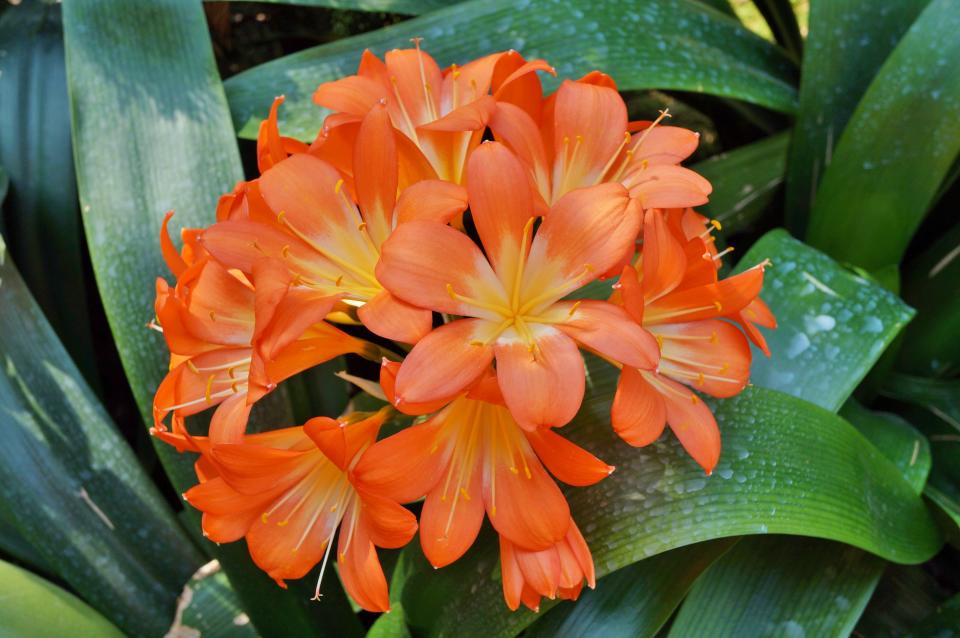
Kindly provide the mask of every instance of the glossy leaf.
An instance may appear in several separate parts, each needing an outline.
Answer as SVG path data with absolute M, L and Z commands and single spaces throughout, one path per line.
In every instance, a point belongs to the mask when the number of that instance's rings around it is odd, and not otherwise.
M 922 375 L 939 376 L 955 375 L 960 369 L 960 340 L 956 339 L 956 330 L 960 322 L 960 225 L 956 225 L 906 268 L 903 290 L 906 300 L 917 308 L 918 315 L 908 328 L 897 365 L 905 371 Z
M 881 11 L 873 0 L 832 0 L 811 3 L 809 18 L 809 33 L 803 57 L 803 75 L 800 85 L 800 101 L 789 157 L 789 177 L 786 188 L 786 223 L 794 233 L 801 234 L 805 231 L 809 213 L 822 177 L 833 156 L 834 148 L 857 105 L 877 71 L 900 39 L 929 0 L 902 0 L 884 5 Z
M 62 27 L 59 5 L 36 0 L 28 0 L 5 12 L 0 19 L 0 142 L 0 162 L 9 174 L 11 189 L 3 211 L 6 240 L 11 254 L 19 265 L 23 278 L 88 382 L 97 389 L 98 383 L 83 265 L 83 240 L 70 138 L 70 116 L 65 73 Z
M 202 559 L 175 520 L 169 508 L 81 376 L 22 282 L 0 239 L 0 351 L 4 372 L 0 380 L 0 429 L 5 434 L 0 450 L 0 500 L 6 516 L 46 563 L 89 602 L 126 631 L 136 634 L 160 634 L 168 627 L 176 595 Z
M 248 0 L 263 3 L 323 7 L 334 9 L 365 11 L 384 12 L 413 15 L 417 15 L 448 6 L 458 0 Z M 247 0 L 232 0 L 242 2 Z
M 957 638 L 960 634 L 960 595 L 956 595 L 937 608 L 935 612 L 907 634 L 907 638 Z
M 735 21 L 693 0 L 640 0 L 629 5 L 613 0 L 528 0 L 520 5 L 510 0 L 470 0 L 413 20 L 283 57 L 232 77 L 225 83 L 235 125 L 242 137 L 255 138 L 259 121 L 266 116 L 274 95 L 284 94 L 287 99 L 280 114 L 281 130 L 287 135 L 313 141 L 327 112 L 315 106 L 310 99 L 319 83 L 355 73 L 361 52 L 367 47 L 379 55 L 392 48 L 408 46 L 411 37 L 423 37 L 425 47 L 441 64 L 460 63 L 495 51 L 514 48 L 528 58 L 543 57 L 556 67 L 560 77 L 576 78 L 597 67 L 615 78 L 623 90 L 651 88 L 688 90 L 740 99 L 783 112 L 791 112 L 795 105 L 794 71 L 782 52 Z M 544 85 L 554 88 L 558 82 L 550 79 Z
M 211 224 L 217 198 L 243 176 L 223 91 L 216 69 L 201 4 L 167 0 L 146 3 L 135 0 L 74 0 L 64 5 L 67 64 L 81 205 L 91 257 L 104 306 L 129 381 L 145 423 L 152 423 L 151 398 L 168 364 L 161 336 L 143 326 L 152 316 L 154 280 L 167 273 L 156 240 L 164 212 L 174 208 L 173 227 Z M 262 622 L 264 629 L 295 637 L 335 630 L 346 636 L 354 631 L 355 617 L 332 600 L 320 610 L 307 608 L 309 598 L 283 591 L 252 564 L 243 543 L 217 547 L 203 540 L 206 549 L 220 559 L 254 623 Z M 159 442 L 156 449 L 175 488 L 181 493 L 196 482 L 190 455 L 180 455 Z M 263 422 L 273 426 L 293 423 L 283 397 L 275 392 L 272 411 L 259 412 Z M 198 531 L 199 516 L 192 516 L 193 529 Z
M 830 166 L 824 173 L 810 217 L 808 241 L 838 259 L 873 271 L 900 261 L 912 235 L 934 200 L 960 149 L 960 118 L 955 117 L 960 104 L 960 75 L 955 71 L 960 58 L 960 15 L 953 0 L 932 0 L 901 40 L 873 80 L 834 149 Z M 919 100 L 925 108 L 916 108 Z
M 884 561 L 855 548 L 820 539 L 776 536 L 746 538 L 723 557 L 696 583 L 681 608 L 669 632 L 669 638 L 756 636 L 849 636 L 882 573 Z
M 787 146 L 789 139 L 788 133 L 781 133 L 742 147 L 712 157 L 691 167 L 710 181 L 714 188 L 708 204 L 698 208 L 699 212 L 721 222 L 725 233 L 743 232 L 756 223 L 770 204 L 784 180 Z
M 737 266 L 739 270 L 770 258 L 774 263 L 766 270 L 762 297 L 780 321 L 780 328 L 766 335 L 773 356 L 768 359 L 756 351 L 751 373 L 751 382 L 759 386 L 774 388 L 797 396 L 832 410 L 839 408 L 913 314 L 912 310 L 893 294 L 874 283 L 840 267 L 826 255 L 790 237 L 785 231 L 777 230 L 769 233 L 754 244 Z
M 874 595 L 852 635 L 874 638 L 901 638 L 926 618 L 935 612 L 937 607 L 948 598 L 949 594 L 923 566 L 910 566 L 890 565 L 884 573 Z
M 801 58 L 803 50 L 803 40 L 792 4 L 789 0 L 753 0 L 753 4 L 757 7 L 770 29 L 776 41 L 798 62 Z
M 557 635 L 572 638 L 602 636 L 606 638 L 639 638 L 655 635 L 670 617 L 697 578 L 735 545 L 738 539 L 734 538 L 703 542 L 665 552 L 616 571 L 600 580 L 595 590 L 585 589 L 576 602 L 562 602 L 529 628 L 525 635 L 529 638 L 549 638 Z
M 70 593 L 29 572 L 4 561 L 0 561 L 0 627 L 5 638 L 60 638 L 67 635 L 76 638 L 123 638 L 124 634 L 95 610 Z
M 178 599 L 177 609 L 170 631 L 175 635 L 194 635 L 209 638 L 257 638 L 258 634 L 237 600 L 236 595 L 217 561 L 211 561 L 199 569 L 186 584 Z

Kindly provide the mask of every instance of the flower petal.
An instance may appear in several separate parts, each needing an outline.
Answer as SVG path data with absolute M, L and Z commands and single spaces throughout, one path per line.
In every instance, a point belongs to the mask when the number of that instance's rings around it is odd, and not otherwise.
M 321 84 L 313 94 L 313 102 L 332 111 L 345 113 L 359 117 L 363 117 L 382 99 L 388 97 L 389 91 L 386 86 L 374 79 L 360 75 L 355 75 L 342 78 L 338 80 Z
M 362 506 L 362 520 L 374 544 L 380 547 L 391 548 L 398 548 L 406 545 L 417 531 L 417 521 L 415 516 L 407 509 L 392 500 L 371 492 L 360 491 L 360 495 Z
M 413 425 L 379 441 L 365 451 L 354 470 L 357 483 L 363 489 L 400 502 L 412 502 L 426 495 L 439 483 L 449 462 L 451 447 L 436 445 L 441 422 L 437 417 L 420 424 Z
M 375 245 L 379 247 L 392 230 L 394 207 L 397 199 L 398 179 L 398 155 L 393 126 L 385 107 L 379 104 L 371 109 L 360 126 L 353 159 L 354 188 L 366 228 Z
M 645 308 L 644 321 L 645 325 L 694 321 L 725 316 L 740 311 L 753 301 L 759 293 L 763 283 L 763 271 L 759 268 L 753 268 L 737 275 L 713 283 L 675 291 L 651 303 Z
M 396 204 L 396 215 L 398 224 L 416 220 L 430 221 L 442 223 L 447 223 L 455 216 L 466 210 L 467 206 L 467 191 L 463 186 L 446 181 L 433 179 L 418 182 L 409 187 L 402 192 Z
M 385 59 L 387 70 L 394 83 L 394 88 L 401 103 L 414 128 L 437 119 L 439 115 L 439 98 L 443 82 L 440 70 L 433 58 L 429 55 L 417 49 L 397 49 L 387 52 Z
M 404 343 L 416 343 L 432 329 L 432 314 L 430 310 L 423 309 L 410 305 L 394 296 L 388 291 L 384 290 L 370 300 L 357 310 L 358 316 L 365 326 L 378 336 Z
M 683 386 L 666 378 L 662 375 L 656 375 L 655 384 L 661 387 L 665 386 L 670 390 L 660 392 L 665 404 L 667 422 L 685 450 L 709 475 L 718 461 L 721 449 L 721 436 L 714 417 L 708 406 L 694 394 Z M 647 379 L 653 378 L 648 375 Z
M 613 466 L 608 465 L 584 449 L 546 428 L 541 428 L 534 431 L 525 432 L 526 437 L 539 458 L 551 473 L 558 479 L 569 485 L 582 486 L 592 485 L 609 476 L 614 470 Z
M 687 261 L 682 243 L 670 232 L 663 212 L 657 209 L 646 210 L 644 219 L 643 234 L 642 266 L 643 278 L 642 282 L 644 299 L 648 302 L 663 296 L 677 287 L 683 279 L 687 268 Z
M 642 137 L 643 141 L 636 149 L 632 158 L 632 162 L 646 162 L 651 165 L 661 164 L 676 165 L 683 161 L 695 151 L 699 143 L 700 137 L 698 133 L 681 127 L 657 126 L 651 130 L 638 132 L 634 137 L 638 139 Z
M 641 369 L 652 369 L 656 367 L 660 354 L 657 342 L 654 337 L 629 316 L 624 309 L 608 302 L 595 300 L 583 300 L 575 302 L 559 302 L 551 309 L 550 316 L 556 316 L 561 323 L 556 324 L 558 328 L 581 344 L 623 365 Z
M 438 568 L 446 566 L 460 558 L 474 542 L 482 524 L 484 512 L 484 502 L 481 496 L 481 471 L 476 462 L 464 468 L 454 467 L 452 471 L 469 473 L 469 487 L 465 488 L 466 496 L 461 491 L 445 493 L 445 485 L 441 482 L 426 497 L 420 520 L 420 540 L 425 555 L 431 565 Z
M 628 170 L 620 180 L 629 189 L 631 197 L 636 198 L 644 209 L 657 208 L 682 208 L 701 205 L 707 203 L 712 187 L 706 179 L 691 170 L 678 166 L 659 164 L 639 167 L 635 170 Z
M 344 516 L 345 523 L 355 517 L 359 519 L 352 529 L 341 529 L 337 556 L 340 578 L 346 591 L 361 608 L 372 612 L 389 612 L 390 604 L 387 583 L 368 529 L 362 517 L 351 511 L 361 505 L 356 500 Z
M 545 213 L 547 209 L 546 202 L 551 198 L 551 175 L 547 160 L 546 151 L 541 135 L 536 123 L 524 109 L 509 103 L 498 103 L 497 109 L 490 121 L 490 127 L 496 139 L 507 146 L 527 167 L 538 198 L 537 206 Z
M 751 359 L 750 347 L 744 335 L 730 322 L 719 320 L 705 320 L 689 323 L 665 324 L 657 327 L 654 332 L 662 346 L 662 354 L 658 371 L 662 374 L 688 384 L 700 391 L 722 398 L 736 395 L 743 390 L 749 379 Z
M 584 364 L 574 341 L 558 330 L 548 327 L 541 327 L 535 333 L 536 347 L 533 353 L 526 342 L 519 340 L 509 341 L 499 340 L 494 347 L 496 355 L 498 381 L 506 403 L 517 422 L 525 429 L 532 430 L 538 427 L 558 427 L 566 424 L 574 417 L 580 406 L 584 393 L 585 379 Z
M 614 431 L 626 442 L 635 447 L 643 447 L 657 440 L 664 430 L 666 423 L 666 409 L 664 401 L 657 389 L 644 379 L 644 373 L 629 367 L 624 367 L 621 372 L 611 411 L 611 420 Z

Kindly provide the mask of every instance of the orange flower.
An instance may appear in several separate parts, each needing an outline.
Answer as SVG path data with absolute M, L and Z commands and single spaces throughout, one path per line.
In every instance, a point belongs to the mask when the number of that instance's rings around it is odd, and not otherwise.
M 569 193 L 554 205 L 536 232 L 532 193 L 522 165 L 503 145 L 488 142 L 472 154 L 468 167 L 469 205 L 484 253 L 463 233 L 439 222 L 415 221 L 399 226 L 383 246 L 376 276 L 391 293 L 413 305 L 461 317 L 433 331 L 417 343 L 404 362 L 397 379 L 397 394 L 402 402 L 423 403 L 455 397 L 477 379 L 496 357 L 498 380 L 507 405 L 522 428 L 567 424 L 579 408 L 584 390 L 585 372 L 577 343 L 613 360 L 635 368 L 653 369 L 657 358 L 656 342 L 619 307 L 603 301 L 560 301 L 565 297 L 629 258 L 640 226 L 640 209 L 620 184 L 606 184 Z
M 686 385 L 716 397 L 730 397 L 742 391 L 748 381 L 751 355 L 747 340 L 734 324 L 722 319 L 736 318 L 756 301 L 762 285 L 764 264 L 723 280 L 717 278 L 717 263 L 722 256 L 712 246 L 711 229 L 703 230 L 703 218 L 691 210 L 662 211 L 654 209 L 646 212 L 644 227 L 643 252 L 636 268 L 625 267 L 614 296 L 634 319 L 655 336 L 660 347 L 660 362 L 656 370 L 637 370 L 624 365 L 612 408 L 613 428 L 630 445 L 643 446 L 655 441 L 668 423 L 688 453 L 710 474 L 720 455 L 720 435 L 712 412 Z M 702 229 L 699 235 L 687 235 L 683 227 Z
M 549 552 L 567 537 L 571 526 L 568 503 L 547 470 L 568 485 L 590 485 L 608 476 L 613 468 L 548 429 L 523 431 L 505 407 L 492 370 L 488 370 L 473 387 L 423 423 L 417 424 L 374 444 L 356 467 L 358 483 L 399 502 L 410 502 L 426 496 L 421 518 L 421 542 L 425 556 L 436 567 L 446 566 L 461 557 L 475 540 L 486 512 L 494 528 L 511 543 L 530 552 Z M 399 364 L 385 362 L 380 379 L 388 399 L 394 399 L 394 376 Z
M 466 208 L 466 195 L 462 187 L 436 180 L 422 181 L 405 190 L 398 202 L 398 161 L 393 131 L 385 108 L 377 105 L 364 119 L 356 139 L 354 180 L 359 208 L 345 189 L 342 177 L 332 166 L 309 154 L 295 154 L 272 165 L 254 185 L 249 183 L 247 217 L 232 217 L 208 228 L 201 237 L 202 244 L 222 263 L 251 275 L 257 263 L 267 256 L 281 263 L 293 275 L 290 284 L 291 295 L 304 301 L 296 312 L 305 312 L 308 305 L 339 302 L 375 334 L 402 342 L 415 343 L 432 328 L 430 311 L 412 306 L 383 289 L 374 272 L 382 244 L 397 224 L 413 219 L 428 219 L 442 223 Z
M 191 439 L 192 445 L 204 453 L 205 463 L 199 465 L 202 481 L 183 496 L 191 505 L 203 512 L 203 533 L 215 543 L 232 542 L 245 537 L 253 561 L 283 587 L 284 580 L 302 578 L 322 559 L 321 578 L 338 526 L 340 534 L 337 556 L 340 577 L 348 593 L 362 607 L 370 611 L 389 611 L 387 584 L 376 553 L 376 547 L 396 548 L 405 545 L 417 530 L 415 516 L 396 502 L 355 484 L 352 470 L 375 439 L 390 409 L 385 409 L 372 415 L 356 415 L 337 421 L 324 417 L 312 419 L 302 426 L 246 436 L 242 443 L 214 444 L 198 436 Z M 316 598 L 321 584 L 318 578 Z
M 531 551 L 516 545 L 504 536 L 500 535 L 500 549 L 503 593 L 508 606 L 513 611 L 517 610 L 521 602 L 532 611 L 538 612 L 541 597 L 574 600 L 578 598 L 585 580 L 590 588 L 595 588 L 595 572 L 591 553 L 577 526 L 571 518 L 568 531 L 564 538 L 545 550 Z
M 542 207 L 547 207 L 573 189 L 608 182 L 622 183 L 645 209 L 692 206 L 706 203 L 711 187 L 708 181 L 691 171 L 678 165 L 697 148 L 699 135 L 683 128 L 656 126 L 666 113 L 655 122 L 628 122 L 627 109 L 613 82 L 608 76 L 595 72 L 578 81 L 564 81 L 556 93 L 544 101 L 539 121 L 531 116 L 529 110 L 507 103 L 499 103 L 489 124 L 496 138 L 509 147 L 526 163 Z
M 321 85 L 314 94 L 314 102 L 335 112 L 327 118 L 319 143 L 339 127 L 360 120 L 376 105 L 384 103 L 395 128 L 418 149 L 440 179 L 460 184 L 468 156 L 479 143 L 488 121 L 496 106 L 494 96 L 505 101 L 539 92 L 539 82 L 534 71 L 541 70 L 553 73 L 553 69 L 542 60 L 527 62 L 513 51 L 492 54 L 459 67 L 454 65 L 442 72 L 432 57 L 420 50 L 419 39 L 414 39 L 415 49 L 389 50 L 383 62 L 368 50 L 363 53 L 357 74 Z
M 244 432 L 251 405 L 283 380 L 303 370 L 348 352 L 370 354 L 370 344 L 345 334 L 320 320 L 330 307 L 316 307 L 309 313 L 299 316 L 311 324 L 294 339 L 285 337 L 283 322 L 271 321 L 271 308 L 255 310 L 257 292 L 246 278 L 228 270 L 209 257 L 197 242 L 195 231 L 185 231 L 183 255 L 177 253 L 166 231 L 171 212 L 167 214 L 161 233 L 161 245 L 171 271 L 177 275 L 177 285 L 172 288 L 160 277 L 157 281 L 156 315 L 171 353 L 170 370 L 155 393 L 153 408 L 155 429 L 161 432 L 167 429 L 162 420 L 173 411 L 173 432 L 183 431 L 183 418 L 218 405 L 210 426 L 211 437 L 218 441 L 238 441 Z M 280 283 L 273 296 L 286 301 L 287 291 Z M 264 272 L 274 271 L 269 264 L 263 264 Z M 274 283 L 264 279 L 263 289 Z

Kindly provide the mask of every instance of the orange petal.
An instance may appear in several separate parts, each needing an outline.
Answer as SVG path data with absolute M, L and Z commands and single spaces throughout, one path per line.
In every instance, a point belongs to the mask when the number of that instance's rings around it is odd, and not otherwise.
M 382 425 L 390 413 L 389 407 L 372 414 L 357 413 L 354 418 L 363 417 L 359 421 L 343 420 L 339 421 L 326 417 L 315 417 L 304 424 L 303 430 L 331 462 L 335 463 L 342 471 L 347 471 L 360 451 L 373 444 Z
M 541 199 L 544 206 L 551 196 L 551 181 L 546 152 L 540 132 L 535 121 L 520 107 L 507 103 L 499 103 L 496 111 L 490 120 L 490 127 L 496 139 L 507 146 L 527 167 L 535 187 L 535 193 Z
M 698 133 L 681 127 L 658 126 L 648 132 L 639 133 L 633 137 L 643 137 L 643 142 L 635 151 L 632 159 L 633 163 L 647 161 L 650 165 L 662 164 L 675 165 L 680 163 L 692 154 L 698 146 L 700 137 Z
M 531 551 L 518 547 L 514 553 L 526 585 L 542 597 L 555 598 L 560 577 L 560 558 L 555 546 L 551 546 L 541 551 Z M 566 523 L 569 525 L 569 515 Z
M 339 575 L 346 591 L 361 608 L 372 612 L 389 612 L 390 604 L 387 583 L 374 546 L 364 525 L 358 523 L 352 535 L 341 530 L 338 552 Z
M 501 534 L 499 538 L 501 566 L 502 586 L 505 600 L 508 607 L 511 611 L 516 611 L 519 607 L 524 584 L 523 575 L 517 562 L 513 544 Z
M 344 77 L 338 80 L 321 84 L 313 94 L 313 102 L 335 112 L 341 112 L 360 117 L 365 116 L 380 100 L 388 97 L 389 89 L 381 83 L 371 78 L 358 75 Z
M 217 260 L 228 268 L 234 268 L 246 273 L 252 273 L 254 263 L 265 257 L 270 257 L 284 260 L 290 268 L 296 266 L 299 272 L 309 273 L 309 265 L 319 260 L 316 251 L 295 236 L 276 226 L 248 220 L 232 220 L 215 224 L 206 229 L 201 236 L 201 242 Z M 326 260 L 322 260 L 325 265 L 330 263 Z
M 709 476 L 718 461 L 721 449 L 721 438 L 714 416 L 707 405 L 682 385 L 658 375 L 655 384 L 666 386 L 670 391 L 660 391 L 665 403 L 667 422 L 683 447 L 690 455 L 705 471 Z
M 267 119 L 261 122 L 257 142 L 257 151 L 258 169 L 262 173 L 288 156 L 283 147 L 283 143 L 278 128 L 278 108 L 284 101 L 284 96 L 278 96 L 273 101 Z
M 629 367 L 624 367 L 621 372 L 611 411 L 611 419 L 614 430 L 625 442 L 636 447 L 643 447 L 658 439 L 662 433 L 666 424 L 666 410 L 664 401 L 657 389 L 645 381 L 643 373 Z
M 397 399 L 395 388 L 397 375 L 401 366 L 401 362 L 390 361 L 383 357 L 382 361 L 379 381 L 388 402 L 401 412 L 411 415 L 422 415 L 431 413 L 439 410 L 449 403 L 453 397 L 445 397 L 436 401 L 421 403 L 410 403 Z
M 406 545 L 417 531 L 417 524 L 416 517 L 408 510 L 394 501 L 373 493 L 360 491 L 363 523 L 367 529 L 371 539 L 376 546 L 388 548 L 398 548 Z
M 439 114 L 439 98 L 443 82 L 440 70 L 433 58 L 418 49 L 390 50 L 385 57 L 386 68 L 394 84 L 394 90 L 414 128 L 436 119 Z
M 469 195 L 470 209 L 485 253 L 501 281 L 511 282 L 515 280 L 517 269 L 525 256 L 521 253 L 525 230 L 534 215 L 532 195 L 525 169 L 518 159 L 503 145 L 493 142 L 483 144 L 472 153 L 467 168 L 467 188 Z
M 429 131 L 434 132 L 449 132 L 480 131 L 485 128 L 496 107 L 496 101 L 491 96 L 483 96 L 456 109 L 436 120 L 418 127 L 417 132 Z
M 161 227 L 160 238 L 161 252 L 168 268 L 176 278 L 188 267 L 175 247 L 169 235 L 168 228 L 168 224 L 174 213 L 172 209 L 165 214 Z
M 570 485 L 581 486 L 593 485 L 611 474 L 614 469 L 587 451 L 557 434 L 550 429 L 541 428 L 534 431 L 525 432 L 526 437 L 541 461 L 556 478 Z
M 403 301 L 384 290 L 371 299 L 357 310 L 358 316 L 365 326 L 378 336 L 404 343 L 416 343 L 432 329 L 432 314 L 430 310 L 418 308 Z
M 746 385 L 750 375 L 751 353 L 749 344 L 741 332 L 731 323 L 720 320 L 706 320 L 691 323 L 667 324 L 657 327 L 655 333 L 662 344 L 662 357 L 659 369 L 660 373 L 690 385 L 701 391 L 717 397 L 728 397 L 738 394 Z
M 523 110 L 534 119 L 539 119 L 541 114 L 542 86 L 536 71 L 543 71 L 556 77 L 556 70 L 544 60 L 536 59 L 528 62 L 515 52 L 511 51 L 504 54 L 498 61 L 491 87 L 498 105 L 509 104 L 515 105 Z
M 496 354 L 498 382 L 507 405 L 520 426 L 530 430 L 540 427 L 555 427 L 565 425 L 574 417 L 580 406 L 584 392 L 585 379 L 584 364 L 576 345 L 572 339 L 556 329 L 544 327 L 536 335 L 535 350 L 531 351 L 527 344 L 521 341 L 497 343 L 494 348 Z
M 681 208 L 706 204 L 713 187 L 706 179 L 691 170 L 677 166 L 659 164 L 625 173 L 621 181 L 629 190 L 631 196 L 639 200 L 644 209 L 655 208 Z
M 587 582 L 590 588 L 595 588 L 596 584 L 595 570 L 591 552 L 575 522 L 571 519 L 570 527 L 567 536 L 566 541 L 577 560 Z
M 235 394 L 219 405 L 215 411 L 211 420 L 209 430 L 209 439 L 211 444 L 228 443 L 238 443 L 242 442 L 251 409 L 247 402 L 245 394 Z
M 430 221 L 442 223 L 447 223 L 455 216 L 466 210 L 467 206 L 467 191 L 463 186 L 446 181 L 433 179 L 417 182 L 403 191 L 398 199 L 396 207 L 397 224 L 417 220 Z
M 472 343 L 479 337 L 478 330 L 485 322 L 473 319 L 462 319 L 444 325 L 433 331 L 417 343 L 402 364 L 396 380 L 396 396 L 401 402 L 424 403 L 452 397 L 462 391 L 481 375 L 493 359 L 493 350 L 490 346 Z
M 651 303 L 645 308 L 644 323 L 648 325 L 694 321 L 728 315 L 740 311 L 756 298 L 762 286 L 763 274 L 761 269 L 755 268 L 714 283 L 675 291 Z
M 383 286 L 396 296 L 413 305 L 450 314 L 497 318 L 495 313 L 456 298 L 466 297 L 486 303 L 506 306 L 506 294 L 488 262 L 474 242 L 463 233 L 443 224 L 424 221 L 412 221 L 398 226 L 382 247 L 381 258 L 376 270 L 376 276 Z
M 469 487 L 465 489 L 466 495 L 451 488 L 445 488 L 443 482 L 439 483 L 426 497 L 420 520 L 420 539 L 425 556 L 432 565 L 437 568 L 445 566 L 459 559 L 474 542 L 482 524 L 484 511 L 484 501 L 481 495 L 481 470 L 476 457 L 471 464 L 462 469 L 455 466 L 449 471 L 469 473 Z
M 371 109 L 364 119 L 359 131 L 353 160 L 355 188 L 367 231 L 377 247 L 386 239 L 393 227 L 393 212 L 397 197 L 398 179 L 398 155 L 393 127 L 385 107 L 378 104 Z
M 648 302 L 661 297 L 676 288 L 682 282 L 687 266 L 687 261 L 682 243 L 671 234 L 662 211 L 655 209 L 646 211 L 644 220 L 642 260 L 643 278 L 643 297 Z
M 557 327 L 582 345 L 626 366 L 642 369 L 652 369 L 656 367 L 660 354 L 657 341 L 620 307 L 604 301 L 592 300 L 582 300 L 574 302 L 559 302 L 552 310 L 561 322 Z
M 623 270 L 616 286 L 616 291 L 611 299 L 613 301 L 615 297 L 619 297 L 619 301 L 632 319 L 639 324 L 643 324 L 644 305 L 643 293 L 641 285 L 639 281 L 636 269 L 629 265 L 623 267 Z
M 365 451 L 354 470 L 357 484 L 364 489 L 399 502 L 412 502 L 424 496 L 439 483 L 449 462 L 451 447 L 438 445 L 438 435 L 441 423 L 437 417 L 420 424 L 413 425 L 379 441 Z

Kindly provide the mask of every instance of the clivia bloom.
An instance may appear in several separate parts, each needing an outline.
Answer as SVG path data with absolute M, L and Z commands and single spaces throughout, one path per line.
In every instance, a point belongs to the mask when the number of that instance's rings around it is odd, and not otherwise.
M 572 522 L 566 500 L 548 471 L 565 483 L 580 486 L 591 485 L 608 476 L 615 469 L 548 429 L 523 430 L 506 409 L 493 370 L 489 370 L 465 393 L 425 421 L 412 426 L 371 446 L 355 469 L 358 483 L 401 503 L 426 497 L 420 520 L 420 536 L 424 554 L 434 567 L 446 566 L 461 557 L 475 541 L 485 514 L 509 547 L 524 555 L 542 554 L 552 566 L 558 551 L 564 554 L 570 536 L 579 537 L 579 532 L 571 532 Z M 395 399 L 395 375 L 399 364 L 384 361 L 380 382 L 389 401 Z M 571 588 L 574 570 L 563 569 L 564 578 L 547 571 L 553 587 L 535 586 L 545 595 L 551 595 L 558 587 Z M 581 538 L 574 551 L 592 586 L 592 560 Z M 508 578 L 513 576 L 504 571 L 504 588 L 509 602 Z M 424 411 L 436 406 L 409 406 Z M 512 593 L 515 583 L 510 580 L 509 589 Z
M 177 277 L 176 287 L 170 287 L 164 279 L 158 277 L 155 309 L 158 322 L 171 353 L 170 370 L 156 391 L 153 404 L 154 428 L 161 435 L 166 429 L 163 420 L 173 411 L 173 432 L 183 431 L 183 418 L 218 405 L 211 422 L 210 436 L 216 441 L 238 441 L 244 432 L 252 404 L 286 378 L 337 356 L 352 352 L 370 355 L 370 344 L 350 336 L 315 318 L 295 339 L 289 340 L 277 334 L 277 323 L 268 321 L 264 314 L 272 314 L 273 307 L 260 311 L 260 325 L 256 328 L 255 291 L 249 280 L 228 270 L 210 257 L 196 239 L 196 231 L 185 231 L 183 254 L 177 252 L 165 230 L 171 214 L 167 213 L 161 233 L 161 244 L 168 266 Z M 268 358 L 259 355 L 258 344 L 278 345 Z M 278 290 L 280 299 L 286 290 Z
M 358 414 L 339 420 L 322 417 L 309 420 L 305 425 L 246 436 L 242 443 L 214 444 L 201 437 L 187 437 L 188 449 L 203 452 L 201 483 L 184 493 L 184 498 L 203 513 L 203 533 L 215 543 L 233 542 L 245 537 L 253 561 L 284 588 L 286 579 L 300 579 L 322 560 L 321 579 L 338 527 L 340 531 L 337 556 L 340 577 L 348 593 L 362 607 L 370 611 L 389 611 L 387 584 L 376 553 L 376 547 L 395 548 L 405 545 L 418 529 L 413 514 L 392 500 L 355 484 L 352 470 L 374 440 L 389 411 L 389 407 L 371 415 Z M 321 586 L 318 578 L 316 598 Z
M 294 154 L 275 163 L 250 187 L 247 217 L 232 217 L 205 230 L 200 239 L 204 247 L 224 265 L 252 275 L 255 265 L 266 256 L 281 263 L 290 272 L 291 298 L 301 300 L 300 310 L 288 309 L 291 316 L 322 303 L 333 305 L 339 301 L 354 309 L 362 324 L 382 337 L 409 343 L 416 342 L 432 328 L 431 310 L 411 306 L 385 290 L 374 273 L 382 245 L 396 226 L 412 219 L 429 219 L 441 224 L 467 207 L 464 188 L 436 180 L 421 181 L 406 189 L 398 199 L 398 159 L 394 134 L 385 107 L 376 106 L 365 116 L 356 138 L 354 177 L 357 204 L 348 192 L 340 173 L 327 163 L 307 153 Z
M 595 72 L 577 81 L 564 81 L 556 93 L 544 100 L 539 121 L 528 110 L 509 103 L 499 103 L 489 125 L 494 135 L 520 157 L 528 169 L 542 206 L 548 207 L 573 189 L 609 182 L 622 183 L 645 209 L 694 206 L 706 203 L 712 189 L 708 181 L 691 170 L 678 166 L 698 147 L 699 135 L 684 128 L 658 126 L 666 111 L 654 122 L 628 122 L 627 109 L 612 80 L 606 75 Z
M 710 474 L 720 455 L 720 434 L 712 412 L 688 386 L 716 397 L 728 397 L 740 393 L 748 382 L 751 354 L 747 340 L 734 324 L 723 319 L 735 318 L 756 300 L 762 286 L 764 263 L 732 277 L 718 281 L 716 263 L 720 257 L 705 238 L 709 237 L 710 228 L 688 238 L 683 229 L 683 219 L 693 219 L 703 229 L 702 217 L 692 211 L 663 211 L 654 209 L 646 212 L 643 237 L 643 251 L 636 267 L 625 267 L 614 296 L 635 320 L 655 336 L 660 348 L 660 362 L 655 370 L 639 370 L 623 366 L 612 410 L 613 427 L 624 440 L 634 446 L 643 446 L 657 440 L 667 423 L 689 454 Z
M 334 136 L 338 128 L 359 121 L 378 104 L 386 105 L 393 126 L 424 156 L 440 179 L 461 184 L 468 156 L 478 144 L 496 105 L 495 98 L 503 101 L 522 100 L 541 91 L 535 71 L 555 72 L 542 60 L 526 61 L 514 51 L 492 54 L 461 66 L 454 65 L 442 72 L 431 56 L 421 51 L 418 38 L 414 48 L 388 51 L 383 62 L 369 50 L 364 51 L 357 74 L 320 85 L 313 96 L 314 102 L 333 111 L 324 124 L 324 130 L 315 145 L 323 145 L 326 138 Z
M 439 222 L 415 221 L 400 225 L 383 245 L 376 276 L 391 293 L 413 305 L 463 317 L 439 327 L 420 340 L 405 359 L 397 378 L 397 396 L 401 402 L 420 403 L 449 399 L 463 392 L 496 360 L 498 381 L 507 406 L 521 427 L 560 426 L 570 421 L 578 410 L 584 393 L 585 371 L 578 344 L 622 365 L 640 369 L 654 369 L 658 355 L 656 341 L 619 307 L 604 301 L 560 301 L 565 297 L 630 258 L 642 219 L 639 207 L 619 183 L 572 191 L 555 204 L 536 231 L 532 192 L 522 164 L 503 146 L 492 141 L 475 150 L 469 161 L 467 187 L 471 212 L 484 252 L 465 234 Z

